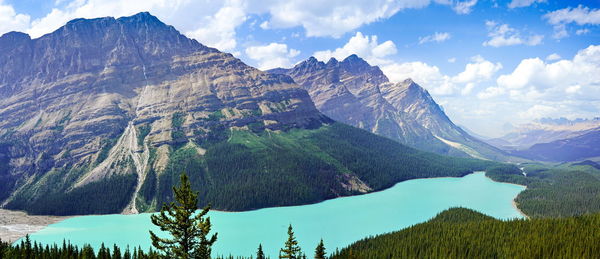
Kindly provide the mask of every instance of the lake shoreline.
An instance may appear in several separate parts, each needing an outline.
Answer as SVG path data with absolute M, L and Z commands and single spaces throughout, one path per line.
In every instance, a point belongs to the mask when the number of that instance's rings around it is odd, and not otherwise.
M 509 184 L 519 186 L 524 188 L 524 190 L 522 191 L 514 197 L 512 201 L 512 205 L 521 215 L 527 219 L 530 219 L 530 217 L 526 214 L 518 207 L 518 202 L 517 204 L 516 199 L 520 193 L 526 190 L 527 190 L 527 186 L 508 182 L 495 181 L 495 180 L 491 178 L 486 175 L 486 177 L 490 179 L 495 182 L 506 184 Z M 476 173 L 478 172 L 473 172 Z M 479 172 L 481 172 L 480 170 Z
M 77 216 L 58 216 L 36 215 L 30 215 L 23 211 L 19 211 L 0 209 L 0 239 L 4 242 L 14 243 L 28 234 L 32 234 L 37 232 L 52 224 L 58 223 L 69 218 L 75 217 Z
M 429 177 L 423 178 L 415 178 L 402 181 L 396 183 L 390 187 L 379 190 L 366 193 L 345 196 L 341 196 L 312 203 L 281 206 L 277 206 L 241 211 L 235 211 L 211 209 L 211 211 L 226 213 L 233 213 L 256 212 L 256 211 L 273 209 L 300 206 L 312 205 L 334 200 L 350 198 L 363 195 L 383 192 L 392 188 L 399 184 L 414 180 L 441 179 L 453 179 L 462 178 L 474 174 L 484 174 L 485 177 L 495 182 L 499 183 L 515 185 L 526 188 L 526 186 L 511 183 L 507 183 L 495 181 L 487 176 L 484 171 L 476 171 L 465 175 L 456 177 L 452 176 Z M 79 215 L 69 216 L 35 215 L 29 215 L 24 212 L 20 211 L 0 210 L 0 217 L 3 212 L 7 212 L 20 213 L 20 215 L 26 218 L 36 217 L 47 220 L 40 223 L 36 222 L 33 228 L 25 232 L 17 232 L 13 231 L 9 240 L 11 242 L 16 241 L 28 234 L 32 234 L 41 230 L 49 225 L 57 223 L 69 218 L 85 216 L 97 216 L 120 215 L 134 215 L 151 214 L 156 212 L 144 212 L 136 214 L 127 214 L 123 213 Z M 512 199 L 512 205 L 519 214 L 528 219 L 530 218 L 518 208 L 515 200 L 516 196 Z M 6 239 L 3 232 L 0 232 L 0 238 L 6 241 Z M 2 225 L 0 221 L 0 230 L 2 230 Z

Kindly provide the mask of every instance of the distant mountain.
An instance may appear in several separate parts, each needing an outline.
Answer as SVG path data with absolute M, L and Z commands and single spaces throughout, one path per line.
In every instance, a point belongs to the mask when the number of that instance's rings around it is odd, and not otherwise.
M 519 150 L 526 149 L 536 144 L 552 142 L 558 140 L 570 138 L 583 135 L 600 126 L 600 118 L 588 119 L 582 119 L 570 120 L 563 118 L 554 119 L 548 118 L 543 118 L 535 122 L 520 125 L 510 133 L 502 137 L 493 139 L 485 140 L 489 143 L 504 150 Z
M 188 172 L 194 189 L 200 192 L 201 204 L 212 203 L 215 209 L 242 210 L 308 203 L 345 195 L 359 194 L 392 186 L 396 182 L 417 177 L 460 176 L 474 170 L 481 170 L 494 163 L 468 159 L 456 159 L 418 151 L 362 130 L 337 123 L 318 111 L 308 93 L 287 76 L 266 73 L 245 64 L 231 55 L 205 46 L 184 36 L 147 12 L 121 18 L 75 19 L 53 32 L 33 40 L 26 34 L 11 31 L 0 38 L 0 202 L 4 208 L 24 210 L 36 214 L 134 213 L 154 210 L 172 199 L 171 189 L 181 172 Z M 402 91 L 387 90 L 389 98 L 428 96 L 421 88 L 405 84 Z M 436 107 L 412 114 L 426 121 L 430 115 L 445 118 Z M 392 104 L 374 101 L 373 105 L 388 105 L 380 110 L 385 114 Z M 418 108 L 420 102 L 402 108 L 407 113 Z M 407 121 L 417 131 L 426 132 L 420 124 Z M 340 98 L 353 98 L 357 96 L 342 94 Z M 356 79 L 356 87 L 363 81 Z M 438 144 L 432 136 L 425 136 Z M 386 128 L 380 120 L 379 127 Z
M 468 156 L 487 159 L 504 160 L 509 159 L 502 151 L 483 142 L 471 136 L 451 121 L 427 91 L 416 83 L 409 79 L 399 83 L 391 83 L 378 67 L 369 65 L 366 61 L 353 54 L 342 61 L 332 58 L 326 64 L 312 57 L 290 69 L 284 69 L 280 68 L 268 71 L 274 74 L 284 74 L 289 75 L 309 93 L 317 108 L 326 115 L 333 119 L 353 126 L 358 127 L 420 149 L 437 153 L 458 156 Z
M 526 149 L 513 151 L 512 153 L 518 156 L 534 160 L 562 162 L 571 161 L 576 161 L 596 157 L 600 157 L 600 127 L 598 128 L 592 129 L 581 135 L 570 138 L 552 141 L 553 142 L 536 144 Z

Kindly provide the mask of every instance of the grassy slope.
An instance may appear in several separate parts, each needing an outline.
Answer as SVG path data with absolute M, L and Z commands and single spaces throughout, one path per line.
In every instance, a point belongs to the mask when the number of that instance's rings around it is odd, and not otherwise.
M 361 240 L 342 250 L 331 258 L 362 258 L 367 259 L 374 258 L 593 258 L 600 254 L 600 214 L 563 218 L 552 219 L 548 218 L 542 219 L 503 221 L 497 220 L 467 209 L 455 208 L 443 212 L 433 219 L 429 221 L 400 231 Z

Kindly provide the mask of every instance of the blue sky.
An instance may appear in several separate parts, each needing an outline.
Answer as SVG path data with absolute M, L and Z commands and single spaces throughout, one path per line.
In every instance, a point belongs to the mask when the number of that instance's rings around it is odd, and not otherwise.
M 507 1 L 481 0 L 329 0 L 262 0 L 128 0 L 0 0 L 0 34 L 13 30 L 24 31 L 36 37 L 52 31 L 71 19 L 80 17 L 123 16 L 148 10 L 166 23 L 173 25 L 183 33 L 205 44 L 232 53 L 251 65 L 264 69 L 281 66 L 288 67 L 311 56 L 324 60 L 332 57 L 341 58 L 354 53 L 379 66 L 393 82 L 410 77 L 430 91 L 436 101 L 442 105 L 452 120 L 483 135 L 496 136 L 504 134 L 509 127 L 544 117 L 590 118 L 600 115 L 600 1 L 511 0 Z

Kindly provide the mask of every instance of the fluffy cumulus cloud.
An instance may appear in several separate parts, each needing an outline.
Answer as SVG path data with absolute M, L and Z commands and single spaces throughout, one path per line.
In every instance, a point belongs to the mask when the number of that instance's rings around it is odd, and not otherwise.
M 269 43 L 271 44 L 260 46 L 254 46 L 246 48 L 245 52 L 248 57 L 258 62 L 259 68 L 264 70 L 269 69 L 280 67 L 288 67 L 292 65 L 290 60 L 301 53 L 297 50 L 289 48 L 286 44 L 278 43 Z
M 483 45 L 486 46 L 498 47 L 516 45 L 526 45 L 533 46 L 538 45 L 543 41 L 543 36 L 534 34 L 527 37 L 522 37 L 519 31 L 511 27 L 507 24 L 500 24 L 494 21 L 486 21 L 486 25 L 488 32 L 489 40 L 484 42 Z
M 543 3 L 547 1 L 545 0 L 512 0 L 508 5 L 509 8 L 513 8 L 526 7 L 531 5 L 535 3 Z
M 217 47 L 222 50 L 230 51 L 235 49 L 237 45 L 235 29 L 247 20 L 247 16 L 244 9 L 244 3 L 241 1 L 226 1 L 225 5 L 220 8 L 214 15 L 210 15 L 202 18 L 202 24 L 204 25 L 195 30 L 190 31 L 186 33 L 190 37 L 194 38 L 207 45 Z
M 392 62 L 386 58 L 396 53 L 397 49 L 395 45 L 392 41 L 386 41 L 379 44 L 377 35 L 368 36 L 370 35 L 364 35 L 360 32 L 357 32 L 354 36 L 350 38 L 348 42 L 342 47 L 332 50 L 317 51 L 312 55 L 316 58 L 323 61 L 326 61 L 333 57 L 337 59 L 341 60 L 352 54 L 356 54 L 373 65 L 381 65 Z
M 422 44 L 430 42 L 436 42 L 438 43 L 443 42 L 450 39 L 451 37 L 450 33 L 446 32 L 441 33 L 437 32 L 434 33 L 434 34 L 419 38 L 419 44 Z
M 3 0 L 0 0 L 0 35 L 10 31 L 23 31 L 28 28 L 30 21 L 30 16 L 25 14 L 20 14 L 16 12 L 14 8 L 10 5 L 3 3 Z
M 471 63 L 466 64 L 463 71 L 453 76 L 443 74 L 437 66 L 431 65 L 417 61 L 413 62 L 395 63 L 382 66 L 382 70 L 391 81 L 396 82 L 409 78 L 420 84 L 432 92 L 432 94 L 440 96 L 446 96 L 458 94 L 465 95 L 469 95 L 478 87 L 480 83 L 493 79 L 493 77 L 503 66 L 499 63 L 493 63 L 480 56 L 472 57 Z
M 559 39 L 568 36 L 566 25 L 573 23 L 580 25 L 600 25 L 600 9 L 592 9 L 591 8 L 580 5 L 575 8 L 570 7 L 558 10 L 548 13 L 543 16 L 548 22 L 550 24 L 554 26 L 554 37 Z M 588 33 L 583 29 L 577 31 L 576 34 L 578 35 Z
M 592 45 L 584 49 L 579 51 L 572 60 L 561 60 L 551 63 L 547 63 L 539 58 L 533 58 L 522 60 L 512 73 L 500 76 L 497 80 L 498 85 L 505 88 L 515 90 L 534 89 L 538 91 L 555 90 L 570 86 L 577 85 L 585 86 L 589 88 L 597 88 L 600 84 L 600 45 Z
M 429 65 L 423 62 L 416 61 L 414 62 L 395 63 L 381 67 L 382 70 L 392 82 L 398 82 L 410 78 L 430 91 L 433 95 L 450 95 L 454 93 L 456 87 L 452 82 L 450 77 L 441 73 L 439 68 L 437 66 Z
M 464 71 L 452 76 L 443 74 L 437 66 L 418 61 L 408 62 L 395 62 L 392 57 L 397 51 L 396 45 L 391 41 L 387 41 L 380 43 L 376 35 L 367 35 L 357 32 L 355 36 L 351 37 L 348 42 L 341 47 L 334 50 L 328 50 L 318 51 L 313 54 L 317 59 L 326 62 L 332 57 L 339 59 L 343 59 L 351 54 L 355 54 L 364 59 L 372 65 L 378 65 L 387 77 L 393 82 L 398 82 L 410 78 L 425 87 L 435 95 L 441 95 L 439 96 L 458 94 L 467 95 L 477 88 L 478 84 L 492 79 L 495 74 L 503 67 L 500 63 L 494 63 L 486 60 L 480 56 L 476 56 L 472 58 L 470 63 L 466 64 Z M 455 57 L 450 62 L 456 62 Z
M 539 58 L 524 59 L 511 73 L 499 76 L 496 84 L 513 100 L 521 103 L 529 108 L 520 113 L 520 117 L 533 119 L 549 115 L 555 116 L 568 116 L 574 114 L 582 116 L 592 116 L 597 113 L 597 104 L 600 100 L 600 46 L 592 45 L 580 51 L 571 59 L 564 59 L 546 62 Z M 482 92 L 480 97 L 486 97 L 488 93 Z M 560 109 L 550 109 L 560 107 Z

